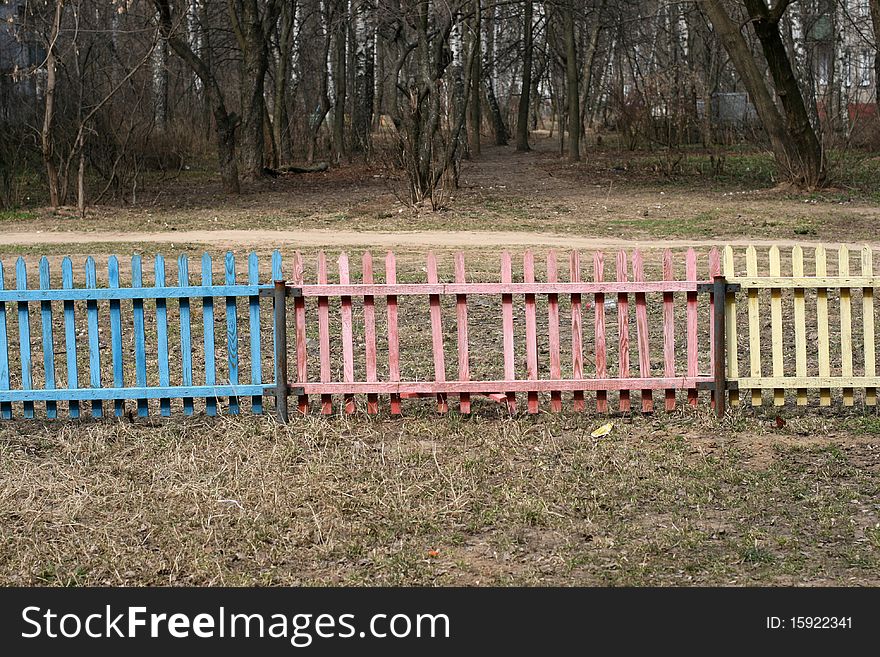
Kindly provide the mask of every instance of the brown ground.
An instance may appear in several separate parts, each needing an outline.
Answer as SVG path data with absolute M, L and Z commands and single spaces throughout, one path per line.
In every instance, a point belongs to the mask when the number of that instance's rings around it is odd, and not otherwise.
M 876 242 L 879 212 L 873 192 L 841 189 L 822 196 L 796 196 L 767 187 L 767 180 L 719 179 L 701 173 L 697 163 L 672 178 L 655 172 L 658 155 L 603 151 L 592 154 L 588 160 L 574 166 L 556 158 L 551 141 L 537 138 L 533 153 L 515 153 L 512 149 L 487 146 L 478 161 L 464 163 L 461 185 L 447 200 L 448 209 L 436 213 L 427 208 L 413 212 L 404 201 L 404 184 L 398 172 L 349 164 L 323 173 L 289 176 L 250 185 L 239 198 L 224 198 L 214 178 L 205 172 L 185 172 L 178 180 L 147 181 L 136 205 L 94 207 L 82 221 L 70 210 L 17 213 L 5 218 L 1 244 L 58 243 L 47 233 L 64 232 L 63 240 L 87 243 L 93 239 L 133 242 L 155 233 L 151 239 L 167 243 L 195 242 L 225 246 L 239 244 L 240 235 L 214 231 L 281 231 L 287 235 L 255 233 L 246 241 L 281 238 L 286 243 L 296 240 L 301 230 L 303 247 L 317 246 L 325 237 L 321 231 L 332 233 L 325 244 L 383 244 L 387 237 L 381 235 L 358 241 L 357 232 L 413 233 L 405 238 L 410 245 L 449 244 L 446 232 L 501 233 L 473 238 L 494 246 L 498 237 L 514 246 L 523 246 L 530 238 L 522 233 L 547 233 L 563 241 L 570 237 L 596 239 L 578 243 L 585 248 L 622 239 L 696 241 L 799 240 Z

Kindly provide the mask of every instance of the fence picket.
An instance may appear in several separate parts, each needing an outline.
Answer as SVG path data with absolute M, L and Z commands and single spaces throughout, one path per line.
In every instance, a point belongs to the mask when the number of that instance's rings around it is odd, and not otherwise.
M 548 294 L 548 334 L 550 365 L 550 379 L 561 379 L 559 319 L 559 306 L 557 294 Z M 547 283 L 558 283 L 558 270 L 556 252 L 551 250 L 547 256 Z M 551 391 L 551 412 L 561 412 L 562 408 L 561 391 Z
M 251 381 L 252 385 L 262 385 L 262 379 L 260 301 L 259 295 L 251 295 L 248 300 L 249 308 L 249 324 Z M 248 257 L 248 284 L 253 285 L 259 284 L 259 262 L 257 254 L 252 251 Z M 261 395 L 253 395 L 251 401 L 252 414 L 263 414 L 263 400 Z
M 527 380 L 538 380 L 537 335 L 536 312 L 536 300 L 534 294 L 525 294 L 526 344 L 526 362 Z M 524 283 L 535 283 L 534 260 L 532 252 L 528 250 L 524 256 Z M 538 412 L 539 408 L 538 395 L 537 391 L 528 391 L 527 396 L 527 404 L 528 412 L 533 414 Z
M 853 376 L 852 320 L 852 310 L 851 291 L 849 287 L 840 287 L 840 328 L 841 350 L 841 374 L 845 378 Z M 839 246 L 838 266 L 839 276 L 843 278 L 848 277 L 850 272 L 849 251 L 846 246 Z M 852 406 L 854 402 L 853 388 L 845 387 L 843 391 L 843 402 L 845 406 Z
M 709 293 L 709 341 L 710 361 L 713 375 L 716 361 L 715 346 L 715 306 L 716 302 L 722 304 L 727 301 L 724 299 L 716 300 L 713 293 Z M 720 256 L 717 248 L 713 247 L 710 251 L 709 256 L 709 280 L 714 281 L 715 277 L 721 275 L 721 269 Z M 715 408 L 715 392 L 711 392 L 712 407 Z
M 193 385 L 192 359 L 191 322 L 191 311 L 189 298 L 181 297 L 179 303 L 180 344 L 181 351 L 182 385 L 188 387 Z M 181 254 L 178 259 L 178 283 L 180 287 L 189 287 L 189 260 L 185 254 Z M 183 397 L 183 406 L 185 415 L 192 415 L 194 410 L 193 397 Z
M 331 375 L 330 352 L 329 309 L 329 297 L 318 297 L 319 343 L 320 369 L 320 381 L 324 383 L 329 382 Z M 318 257 L 318 284 L 327 285 L 327 266 L 325 253 L 321 251 Z M 321 394 L 321 414 L 332 414 L 332 397 L 327 394 Z
M 386 306 L 388 330 L 389 381 L 394 382 L 400 381 L 398 320 L 398 304 L 396 295 L 387 295 L 386 300 Z M 393 253 L 388 251 L 385 258 L 386 284 L 396 284 L 396 261 Z M 393 392 L 390 396 L 390 407 L 392 415 L 399 415 L 402 409 L 400 395 Z
M 76 337 L 76 321 L 74 304 L 73 300 L 65 300 L 63 304 L 67 377 L 67 389 L 78 389 L 78 371 Z M 69 257 L 65 257 L 62 261 L 62 288 L 69 291 L 74 288 L 72 263 Z M 78 400 L 68 400 L 68 415 L 74 419 L 80 417 L 80 406 Z M 4 352 L 5 339 L 0 346 L 0 352 Z M 3 322 L 5 330 L 5 319 Z
M 619 370 L 619 378 L 629 378 L 629 298 L 627 293 L 621 292 L 617 295 L 618 313 Z M 617 253 L 616 267 L 617 281 L 625 283 L 628 279 L 627 253 L 622 250 Z M 631 408 L 630 391 L 621 389 L 619 393 L 619 411 L 624 412 L 629 412 Z
M 0 301 L 0 390 L 7 391 L 10 389 L 10 382 L 7 327 L 6 304 L 4 301 Z M 0 416 L 4 419 L 12 419 L 12 406 L 11 402 L 2 402 L 0 405 Z M 2 262 L 0 262 L 0 291 L 5 290 L 4 281 L 4 270 Z
M 727 292 L 725 319 L 726 323 L 727 369 L 728 378 L 734 380 L 739 379 L 738 364 L 737 308 L 736 293 Z M 736 277 L 733 248 L 727 245 L 724 250 L 723 263 L 723 273 L 728 280 Z M 740 402 L 738 390 L 729 390 L 729 397 L 731 405 L 738 406 Z
M 690 378 L 698 374 L 698 353 L 699 349 L 698 334 L 698 307 L 697 292 L 687 292 L 686 305 L 686 332 L 687 354 L 687 373 Z M 697 281 L 697 258 L 694 249 L 690 248 L 686 254 L 686 280 L 691 281 Z M 694 388 L 689 388 L 687 394 L 689 404 L 694 408 L 698 402 L 698 391 Z
M 762 374 L 760 339 L 760 310 L 758 290 L 751 288 L 747 290 L 748 298 L 750 376 L 754 378 L 760 378 Z M 757 253 L 755 247 L 751 245 L 747 247 L 746 256 L 747 275 L 755 278 L 758 274 Z M 762 406 L 762 390 L 753 388 L 751 392 L 751 402 L 753 406 Z
M 343 380 L 350 383 L 354 381 L 353 344 L 353 331 L 352 300 L 350 296 L 341 296 L 342 343 L 343 363 Z M 338 271 L 340 285 L 350 284 L 348 255 L 344 252 L 338 257 Z M 355 411 L 354 394 L 346 393 L 344 397 L 344 411 L 349 414 Z
M 293 301 L 294 307 L 297 371 L 297 382 L 306 383 L 308 379 L 307 338 L 305 307 L 305 299 L 301 297 L 295 297 Z M 300 286 L 304 285 L 304 262 L 300 251 L 295 251 L 293 262 L 293 284 Z M 298 409 L 301 414 L 307 414 L 309 410 L 308 395 L 298 395 Z
M 803 288 L 795 288 L 793 291 L 795 343 L 796 371 L 796 377 L 807 377 L 806 324 L 806 315 L 805 292 Z M 799 245 L 792 248 L 792 274 L 796 277 L 804 277 L 803 251 Z M 802 406 L 808 404 L 807 389 L 799 388 L 796 393 L 797 399 L 797 405 Z
M 225 302 L 225 311 L 227 332 L 227 354 L 229 381 L 230 385 L 239 386 L 238 326 L 237 315 L 237 299 L 233 296 L 227 296 Z M 236 283 L 235 259 L 232 251 L 227 251 L 225 258 L 225 284 L 233 287 Z M 228 406 L 228 412 L 234 416 L 240 412 L 239 398 L 230 394 Z
M 511 381 L 516 379 L 515 368 L 513 310 L 512 294 L 502 294 L 502 325 L 504 360 L 504 376 L 505 380 Z M 501 283 L 512 283 L 512 265 L 510 252 L 504 251 L 501 258 Z M 516 409 L 516 399 L 515 392 L 506 391 L 508 412 L 514 413 Z
M 467 295 L 459 294 L 456 299 L 457 340 L 458 362 L 458 380 L 463 381 L 470 381 Z M 455 281 L 462 284 L 466 283 L 464 256 L 462 252 L 457 252 L 454 259 L 455 263 Z M 462 414 L 470 414 L 471 408 L 470 393 L 465 392 L 460 394 L 459 409 Z
M 278 249 L 274 249 L 271 256 L 271 262 L 272 282 L 284 280 L 282 268 L 282 257 L 281 253 Z M 277 384 L 279 377 L 279 363 L 275 358 L 278 335 L 278 329 L 275 323 L 274 308 L 274 298 L 273 301 L 272 329 L 273 343 L 272 341 L 273 348 L 272 352 L 273 364 L 273 384 Z M 278 397 L 275 395 L 276 413 L 278 405 Z
M 782 312 L 782 292 L 780 288 L 771 288 L 771 334 L 772 356 L 772 372 L 774 378 L 784 377 L 783 327 Z M 771 277 L 781 277 L 780 251 L 778 246 L 770 246 L 769 257 L 769 269 Z M 773 394 L 775 406 L 784 406 L 785 396 L 785 391 L 781 388 L 774 388 Z
M 101 378 L 100 349 L 98 315 L 98 304 L 96 300 L 92 299 L 87 301 L 87 311 L 89 346 L 90 389 L 98 389 L 102 388 Z M 96 289 L 96 267 L 94 259 L 90 256 L 86 260 L 85 269 L 86 289 Z M 94 418 L 101 418 L 103 414 L 103 408 L 101 400 L 93 399 L 91 403 L 91 413 Z
M 830 343 L 827 288 L 817 288 L 817 301 L 818 363 L 820 377 L 830 377 Z M 815 250 L 815 268 L 817 277 L 827 277 L 827 270 L 826 252 L 824 247 L 818 246 Z M 820 406 L 829 406 L 831 402 L 831 388 L 820 388 Z
M 635 293 L 636 313 L 637 337 L 640 377 L 647 378 L 651 376 L 646 298 L 644 291 Z M 636 250 L 633 254 L 633 275 L 636 282 L 644 282 L 643 261 L 640 251 Z M 653 412 L 653 397 L 650 389 L 643 389 L 641 393 L 642 399 L 642 410 L 646 413 Z
M 594 299 L 595 360 L 596 370 L 596 378 L 601 379 L 607 379 L 607 355 L 605 313 L 605 293 L 595 293 Z M 604 282 L 604 254 L 600 251 L 595 251 L 593 261 L 594 281 L 598 283 Z M 600 413 L 608 413 L 607 392 L 599 389 L 596 393 L 596 410 Z
M 205 386 L 216 386 L 216 368 L 214 322 L 214 304 L 213 297 L 205 296 L 202 301 L 203 315 L 203 336 L 205 367 L 204 378 Z M 212 258 L 208 253 L 204 253 L 201 260 L 201 278 L 203 286 L 213 286 L 212 273 Z M 205 399 L 206 407 L 206 413 L 210 416 L 215 416 L 217 412 L 217 398 L 209 396 Z
M 42 347 L 45 382 L 45 390 L 55 390 L 55 377 L 54 344 L 52 324 L 52 309 L 50 301 L 41 301 L 41 308 Z M 50 280 L 49 263 L 47 258 L 42 256 L 39 263 L 39 281 L 41 290 L 47 290 L 51 288 Z M 47 419 L 53 419 L 57 418 L 57 401 L 47 399 L 46 406 Z
M 674 352 L 675 346 L 674 334 L 675 330 L 674 317 L 674 301 L 672 292 L 664 292 L 663 297 L 663 323 L 664 345 L 664 376 L 672 379 L 675 375 L 675 357 Z M 663 255 L 663 278 L 667 281 L 675 280 L 671 249 L 666 248 Z M 669 411 L 674 410 L 676 403 L 676 389 L 665 389 L 665 410 Z
M 374 296 L 365 294 L 363 305 L 365 336 L 366 378 L 367 382 L 377 382 L 377 353 Z M 374 284 L 372 256 L 368 250 L 362 257 L 362 280 L 364 284 Z M 367 397 L 367 414 L 378 414 L 378 396 L 374 393 L 369 393 Z
M 113 380 L 115 389 L 124 387 L 124 377 L 122 343 L 121 302 L 117 299 L 111 299 L 109 304 L 110 310 L 111 344 L 111 348 L 113 371 Z M 119 266 L 117 256 L 111 256 L 108 260 L 108 287 L 115 289 L 119 288 Z M 122 417 L 124 410 L 124 400 L 116 399 L 114 403 L 114 412 L 117 417 Z
M 170 386 L 167 308 L 167 299 L 156 297 L 156 321 L 157 355 L 159 374 L 159 386 L 164 387 Z M 166 280 L 165 261 L 162 255 L 157 254 L 155 258 L 154 271 L 154 288 L 166 288 Z M 159 398 L 160 414 L 165 417 L 171 416 L 171 405 L 170 398 Z
M 573 378 L 578 380 L 583 378 L 583 349 L 582 326 L 582 295 L 578 293 L 571 293 L 572 334 L 572 358 Z M 572 251 L 569 258 L 570 272 L 570 282 L 575 283 L 581 282 L 580 267 L 580 254 L 576 251 Z M 585 407 L 583 390 L 574 390 L 573 395 L 573 407 L 576 412 L 583 411 Z
M 432 334 L 432 350 L 434 363 L 435 377 L 436 382 L 442 382 L 446 381 L 445 370 L 445 359 L 443 347 L 442 320 L 439 295 L 429 295 L 429 304 Z M 437 264 L 435 254 L 431 251 L 427 257 L 427 279 L 429 283 L 438 283 Z M 443 413 L 448 411 L 447 397 L 445 393 L 437 393 L 437 404 L 438 412 Z
M 33 386 L 32 379 L 31 346 L 28 302 L 18 302 L 19 343 L 22 377 L 22 390 L 31 390 Z M 23 257 L 18 257 L 16 264 L 16 282 L 18 290 L 27 290 L 27 276 L 26 265 Z M 24 409 L 24 417 L 29 419 L 34 417 L 34 403 L 26 400 L 23 405 Z
M 135 355 L 135 365 L 136 385 L 140 388 L 147 388 L 147 380 L 145 336 L 144 299 L 133 299 L 133 324 Z M 132 258 L 132 288 L 139 288 L 143 286 L 142 258 L 135 254 Z M 148 399 L 137 399 L 136 404 L 138 417 L 148 417 Z
M 873 287 L 866 287 L 862 289 L 863 297 L 863 344 L 865 369 L 864 373 L 866 377 L 876 377 L 876 363 L 873 294 Z M 866 277 L 873 276 L 873 260 L 871 247 L 866 245 L 861 249 L 861 265 L 862 275 Z M 865 393 L 865 404 L 871 406 L 875 406 L 877 402 L 876 387 L 867 387 Z

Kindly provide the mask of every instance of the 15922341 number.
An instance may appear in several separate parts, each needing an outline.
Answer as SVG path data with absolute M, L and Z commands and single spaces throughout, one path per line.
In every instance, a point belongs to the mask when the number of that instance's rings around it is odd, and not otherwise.
M 852 629 L 852 617 L 816 616 L 796 616 L 790 618 L 790 621 L 792 629 Z
M 846 616 L 795 616 L 784 618 L 777 616 L 768 616 L 766 620 L 766 625 L 767 629 L 852 629 L 853 625 L 852 617 Z

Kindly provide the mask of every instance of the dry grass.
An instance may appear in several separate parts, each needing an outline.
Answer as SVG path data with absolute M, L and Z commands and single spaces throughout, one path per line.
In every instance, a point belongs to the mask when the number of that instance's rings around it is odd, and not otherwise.
M 598 420 L 590 415 L 501 418 L 488 413 L 467 420 L 454 415 L 439 421 L 427 411 L 398 420 L 347 417 L 297 419 L 285 428 L 265 418 L 175 420 L 168 422 L 5 423 L 0 430 L 0 583 L 7 585 L 362 584 L 423 585 L 482 584 L 612 584 L 616 585 L 839 584 L 877 585 L 880 568 L 880 426 L 875 415 L 831 421 L 816 415 L 790 419 L 784 430 L 771 429 L 767 419 L 734 415 L 721 426 L 705 415 L 618 418 L 612 436 L 596 441 L 587 434 Z

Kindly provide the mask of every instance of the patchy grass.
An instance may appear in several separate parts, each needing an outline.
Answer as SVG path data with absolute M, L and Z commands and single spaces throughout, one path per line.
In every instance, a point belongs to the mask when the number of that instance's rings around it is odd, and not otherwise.
M 348 163 L 322 173 L 286 176 L 247 184 L 242 196 L 225 198 L 216 179 L 196 167 L 171 180 L 146 179 L 136 204 L 90 208 L 84 221 L 71 209 L 34 209 L 30 215 L 6 218 L 4 227 L 16 231 L 97 231 L 164 232 L 182 230 L 244 229 L 390 231 L 477 230 L 546 232 L 590 237 L 627 236 L 658 239 L 688 236 L 726 238 L 742 237 L 839 239 L 843 229 L 850 240 L 875 239 L 879 197 L 875 182 L 880 174 L 880 158 L 856 153 L 831 153 L 833 187 L 817 194 L 794 194 L 777 190 L 772 157 L 768 153 L 731 146 L 719 173 L 714 170 L 708 154 L 697 149 L 685 150 L 674 174 L 666 175 L 659 152 L 590 148 L 589 156 L 576 165 L 559 158 L 551 141 L 536 134 L 531 154 L 514 153 L 512 149 L 486 146 L 481 157 L 463 164 L 460 189 L 450 191 L 445 210 L 437 212 L 408 206 L 400 173 L 380 164 Z
M 35 212 L 19 209 L 0 209 L 0 222 L 15 221 L 25 221 L 34 219 L 38 216 Z
M 378 584 L 401 585 L 483 585 L 846 584 L 877 585 L 880 568 L 880 448 L 875 434 L 835 432 L 802 437 L 799 432 L 817 430 L 824 420 L 811 416 L 791 420 L 787 429 L 773 432 L 763 420 L 739 415 L 722 425 L 703 415 L 678 414 L 616 419 L 611 436 L 595 441 L 587 433 L 601 420 L 588 414 L 503 418 L 491 413 L 469 418 L 418 413 L 399 420 L 366 417 L 298 418 L 285 428 L 263 418 L 173 420 L 161 422 L 4 423 L 0 429 L 0 583 L 5 585 Z

